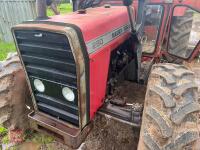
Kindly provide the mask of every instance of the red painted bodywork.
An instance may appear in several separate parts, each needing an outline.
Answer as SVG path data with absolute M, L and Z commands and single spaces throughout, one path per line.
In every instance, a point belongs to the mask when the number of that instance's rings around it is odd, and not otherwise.
M 66 15 L 61 15 L 52 17 L 48 21 L 68 23 L 73 24 L 77 26 L 81 29 L 85 43 L 87 43 L 92 40 L 109 32 L 124 25 L 129 23 L 128 15 L 126 7 L 122 6 L 111 6 L 111 8 L 106 8 L 102 7 L 92 8 L 87 9 L 86 14 L 78 14 L 77 12 Z M 93 119 L 96 112 L 100 107 L 103 103 L 106 94 L 107 80 L 110 58 L 111 51 L 113 50 L 130 37 L 130 31 L 129 33 L 125 33 L 103 47 L 96 52 L 89 55 L 90 63 L 90 119 Z M 161 46 L 165 37 L 165 33 L 167 33 L 169 28 L 167 28 L 168 23 L 170 19 L 170 15 L 175 4 L 179 4 L 179 0 L 175 0 L 173 4 L 169 3 L 165 3 L 161 4 L 164 8 L 164 14 L 162 20 L 156 47 L 154 53 L 144 55 L 142 60 L 149 60 L 152 58 L 159 58 L 161 54 Z M 152 3 L 156 3 L 160 4 L 162 0 L 152 0 Z M 133 6 L 137 8 L 137 0 Z M 187 4 L 192 4 L 187 1 L 182 0 Z M 193 2 L 193 4 L 192 6 L 196 7 Z M 137 10 L 133 11 L 137 13 Z
M 115 6 L 117 7 L 106 8 L 102 7 L 94 8 L 88 8 L 86 14 L 70 13 L 72 14 L 64 15 L 54 16 L 47 21 L 62 22 L 67 23 L 74 24 L 80 28 L 82 32 L 85 43 L 86 43 L 106 33 L 113 31 L 113 30 L 129 23 L 129 21 L 126 7 L 122 6 Z M 112 50 L 113 50 L 122 43 L 129 38 L 130 32 L 122 35 L 103 47 L 93 54 L 89 55 L 90 61 L 90 119 L 94 118 L 95 113 L 103 103 L 106 94 L 107 78 L 110 60 L 110 55 Z
M 84 39 L 85 43 L 86 43 L 102 35 L 126 24 L 129 23 L 127 11 L 126 7 L 122 6 L 113 6 L 110 8 L 99 7 L 95 8 L 89 8 L 86 10 L 86 14 L 78 14 L 77 12 L 71 13 L 67 15 L 62 15 L 54 16 L 48 20 L 46 21 L 60 22 L 73 24 L 77 26 L 81 29 Z

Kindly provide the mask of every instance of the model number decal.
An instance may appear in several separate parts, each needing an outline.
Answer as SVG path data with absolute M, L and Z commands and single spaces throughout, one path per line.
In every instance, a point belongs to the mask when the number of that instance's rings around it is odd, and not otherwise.
M 95 49 L 102 46 L 100 45 L 103 45 L 103 39 L 98 39 L 98 40 L 92 43 L 92 48 Z
M 95 52 L 102 47 L 118 37 L 126 32 L 130 32 L 130 24 L 127 24 L 123 26 L 116 29 L 101 36 L 87 43 L 86 44 L 88 51 L 89 55 L 90 54 Z
M 118 36 L 122 34 L 123 30 L 122 29 L 118 29 L 118 30 L 112 33 L 112 38 L 116 38 Z

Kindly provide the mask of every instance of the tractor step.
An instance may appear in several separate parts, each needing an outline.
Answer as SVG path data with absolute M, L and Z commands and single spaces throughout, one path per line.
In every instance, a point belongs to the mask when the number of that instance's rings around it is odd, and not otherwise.
M 129 81 L 122 81 L 115 85 L 115 87 L 111 94 L 107 96 L 103 105 L 98 111 L 99 114 L 111 119 L 130 125 L 133 127 L 139 128 L 141 125 L 143 108 L 144 98 L 146 90 L 146 88 L 142 85 Z
M 113 104 L 109 102 L 106 102 L 101 108 L 98 112 L 100 115 L 107 116 L 105 117 L 111 118 L 117 121 L 125 123 L 137 128 L 141 126 L 142 113 L 142 109 L 144 109 L 140 105 L 136 103 L 137 104 L 132 104 L 132 105 L 128 107 L 126 106 L 121 106 Z
M 83 129 L 76 128 L 71 125 L 64 123 L 42 114 L 38 112 L 32 112 L 27 116 L 29 116 L 31 125 L 32 128 L 37 131 L 40 132 L 53 136 L 59 141 L 65 144 L 74 149 L 78 148 L 85 139 L 91 130 L 93 126 L 93 124 L 92 122 L 90 123 Z

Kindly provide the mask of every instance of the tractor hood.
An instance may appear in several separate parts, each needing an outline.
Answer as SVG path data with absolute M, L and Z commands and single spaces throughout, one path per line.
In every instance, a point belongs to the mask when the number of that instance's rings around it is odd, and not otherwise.
M 54 29 L 58 30 L 62 30 L 68 26 L 68 25 L 73 26 L 78 29 L 81 33 L 83 37 L 84 42 L 87 48 L 87 50 L 89 54 L 94 53 L 94 52 L 110 42 L 121 36 L 121 35 L 126 36 L 130 35 L 130 27 L 128 15 L 127 10 L 127 8 L 123 6 L 110 6 L 109 8 L 103 7 L 93 8 L 89 8 L 84 11 L 86 12 L 76 12 L 70 13 L 66 15 L 60 15 L 54 16 L 46 20 L 36 21 L 29 21 L 24 24 L 20 24 L 14 28 L 22 27 L 27 28 L 25 27 L 32 28 L 37 27 L 41 28 L 42 27 L 50 29 L 48 30 Z M 62 24 L 61 26 L 59 25 Z

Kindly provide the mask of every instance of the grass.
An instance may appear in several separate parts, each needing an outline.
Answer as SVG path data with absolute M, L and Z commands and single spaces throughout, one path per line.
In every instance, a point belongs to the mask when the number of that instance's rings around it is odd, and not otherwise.
M 0 126 L 0 136 L 3 136 L 7 134 L 8 132 L 8 130 L 1 125 Z
M 34 130 L 27 130 L 24 135 L 24 139 L 26 142 L 30 142 L 42 144 L 47 144 L 51 143 L 55 140 L 54 137 L 48 135 L 33 131 Z
M 71 12 L 72 12 L 72 5 L 68 3 L 66 3 L 58 5 L 58 10 L 59 10 L 61 14 L 65 14 Z M 49 8 L 47 10 L 47 15 L 49 16 L 53 16 L 54 15 L 53 11 Z
M 7 43 L 0 41 L 0 61 L 4 60 L 7 56 L 8 53 L 11 52 L 15 52 L 16 50 L 14 43 Z
M 9 139 L 8 135 L 5 135 L 2 139 L 2 143 L 5 144 L 9 144 Z
M 25 147 L 26 149 L 26 146 L 31 146 L 32 144 L 32 146 L 36 145 L 34 146 L 40 147 L 41 145 L 45 145 L 49 146 L 47 145 L 51 143 L 56 140 L 54 138 L 54 137 L 44 134 L 34 131 L 30 129 L 26 130 L 23 136 L 23 138 L 24 142 L 19 144 L 20 145 L 15 145 L 10 147 L 9 144 L 10 144 L 8 132 L 8 130 L 1 125 L 0 126 L 0 143 L 2 144 L 6 144 L 4 145 L 9 147 L 10 148 L 6 148 L 10 150 L 16 150 L 21 148 L 19 147 Z M 1 147 L 0 149 L 1 150 Z
M 2 143 L 4 144 L 8 144 L 9 143 L 8 134 L 8 129 L 4 128 L 1 124 L 0 126 L 0 138 Z
M 51 143 L 55 140 L 54 137 L 50 136 L 40 133 L 35 133 L 34 136 L 31 141 L 37 143 L 43 144 L 47 144 Z

